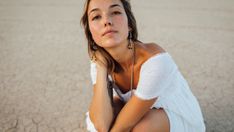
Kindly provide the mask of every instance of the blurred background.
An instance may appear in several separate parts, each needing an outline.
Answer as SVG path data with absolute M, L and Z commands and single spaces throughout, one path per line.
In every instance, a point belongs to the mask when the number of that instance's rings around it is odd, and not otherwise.
M 80 20 L 83 10 L 84 0 L 0 0 L 0 132 L 81 132 L 86 131 L 85 116 L 92 94 L 92 89 L 89 70 L 90 70 L 89 60 L 87 52 L 87 45 L 83 30 L 80 24 Z M 137 20 L 140 40 L 144 42 L 154 42 L 162 46 L 174 59 L 182 73 L 189 83 L 194 94 L 197 98 L 201 106 L 207 128 L 207 132 L 234 132 L 234 61 L 233 57 L 234 53 L 234 0 L 158 0 L 131 0 L 133 10 Z

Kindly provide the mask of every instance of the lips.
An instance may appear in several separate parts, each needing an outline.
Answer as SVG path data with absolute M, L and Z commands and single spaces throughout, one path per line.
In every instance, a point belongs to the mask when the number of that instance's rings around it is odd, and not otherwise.
M 110 33 L 116 33 L 118 31 L 112 30 L 108 30 L 104 32 L 102 36 L 104 36 Z

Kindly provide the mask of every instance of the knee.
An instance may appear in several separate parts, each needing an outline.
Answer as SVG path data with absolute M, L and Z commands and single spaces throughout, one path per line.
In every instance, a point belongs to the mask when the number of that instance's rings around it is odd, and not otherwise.
M 140 121 L 139 123 L 135 125 L 131 131 L 132 132 L 145 132 L 158 131 L 162 131 L 162 129 L 163 127 L 158 124 L 156 124 L 152 125 L 152 123 L 150 126 L 150 123 L 146 121 Z
M 156 131 L 160 131 L 169 132 L 169 122 L 164 111 L 160 110 L 153 110 L 148 113 L 133 127 L 132 132 L 142 132 L 146 131 L 147 132 Z
M 143 132 L 146 131 L 144 132 L 150 131 L 149 127 L 150 129 L 149 123 L 146 123 L 148 122 L 144 119 L 142 120 L 138 123 L 132 128 L 131 132 Z

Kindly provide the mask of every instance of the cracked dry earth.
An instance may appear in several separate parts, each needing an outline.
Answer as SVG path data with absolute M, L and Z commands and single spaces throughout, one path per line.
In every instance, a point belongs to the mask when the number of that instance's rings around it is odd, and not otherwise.
M 92 92 L 89 73 L 89 63 L 85 38 L 83 30 L 79 24 L 79 20 L 82 14 L 83 0 L 71 0 L 67 1 L 61 0 L 0 0 L 0 132 L 81 132 L 86 131 L 85 120 L 85 113 L 91 98 Z M 180 0 L 167 1 L 157 0 L 134 0 L 132 2 L 133 8 L 138 24 L 140 40 L 144 42 L 156 42 L 166 49 L 172 56 L 176 62 L 182 73 L 188 81 L 194 94 L 200 103 L 205 120 L 207 132 L 234 132 L 234 71 L 233 69 L 234 61 L 233 57 L 234 53 L 234 4 L 233 0 L 198 0 L 194 1 Z

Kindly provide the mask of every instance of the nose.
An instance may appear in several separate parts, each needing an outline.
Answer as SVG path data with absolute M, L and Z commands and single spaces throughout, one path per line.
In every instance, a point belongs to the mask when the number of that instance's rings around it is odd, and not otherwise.
M 107 16 L 105 16 L 103 22 L 104 20 L 104 24 L 105 28 L 107 26 L 112 26 L 113 25 L 111 17 Z
M 106 27 L 107 25 L 111 26 L 113 24 L 111 22 L 107 22 L 107 24 L 106 22 L 104 26 Z

